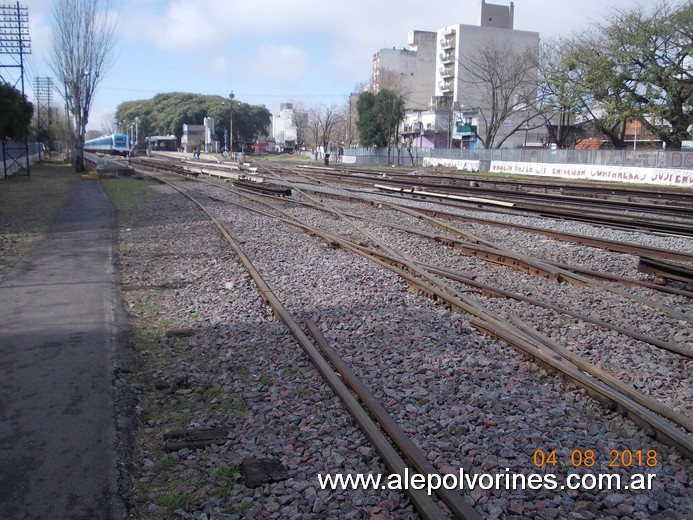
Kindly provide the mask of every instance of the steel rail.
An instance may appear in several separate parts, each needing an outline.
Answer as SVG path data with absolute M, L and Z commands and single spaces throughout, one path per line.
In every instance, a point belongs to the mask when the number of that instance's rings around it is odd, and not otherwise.
M 560 267 L 550 266 L 560 275 L 562 279 L 569 280 L 575 283 L 580 283 L 607 291 L 656 309 L 677 319 L 693 323 L 693 316 L 687 314 L 667 306 L 658 303 L 628 292 L 617 287 L 612 287 L 599 282 L 581 274 L 564 269 Z M 416 210 L 402 207 L 394 207 L 393 209 L 418 217 L 436 226 L 457 234 L 465 238 L 471 242 L 475 242 L 497 250 L 499 254 L 512 254 L 512 252 L 489 241 L 483 240 L 439 221 L 434 218 L 419 214 Z M 532 259 L 534 264 L 538 267 L 543 265 L 549 267 L 547 262 L 537 259 Z M 524 255 L 513 253 L 519 258 L 523 258 Z
M 428 475 L 437 474 L 437 471 L 417 446 L 411 441 L 406 433 L 397 423 L 363 382 L 330 345 L 314 321 L 308 319 L 306 326 L 322 352 L 328 360 L 342 376 L 346 382 L 368 408 L 380 425 L 390 438 L 397 439 L 396 443 L 409 462 L 417 469 L 419 473 Z M 441 499 L 450 509 L 456 518 L 467 519 L 481 519 L 477 512 L 463 499 L 461 495 L 445 488 L 440 488 L 435 491 Z
M 311 200 L 311 207 L 339 216 L 369 221 L 419 235 L 435 241 L 449 245 L 470 255 L 493 262 L 519 269 L 530 274 L 557 281 L 565 278 L 554 270 L 546 269 L 545 265 L 555 266 L 561 269 L 579 274 L 587 274 L 592 277 L 613 280 L 609 275 L 576 268 L 562 264 L 542 261 L 538 265 L 532 258 L 522 256 L 506 250 L 500 255 L 497 249 L 485 249 L 481 246 L 473 245 L 477 243 L 489 244 L 493 248 L 498 248 L 494 244 L 484 241 L 446 225 L 433 220 L 433 225 L 464 236 L 472 242 L 462 243 L 456 240 L 407 228 L 403 226 L 348 213 L 337 211 L 317 201 L 297 188 L 303 195 Z M 573 316 L 648 343 L 663 349 L 686 356 L 691 358 L 691 350 L 669 342 L 664 341 L 615 325 L 564 309 L 563 313 Z M 624 291 L 616 293 L 624 297 L 634 297 L 638 303 L 645 304 L 666 312 L 670 310 L 676 313 L 675 309 L 664 306 L 660 308 L 659 304 Z M 541 302 L 519 295 L 509 296 L 529 302 L 532 301 L 544 307 L 560 312 L 556 306 L 549 307 Z M 635 280 L 619 278 L 619 282 L 641 285 L 645 285 Z M 670 291 L 688 296 L 688 291 Z M 609 287 L 599 283 L 596 287 L 609 289 Z M 574 282 L 583 283 L 582 278 L 578 280 L 568 279 Z M 661 286 L 653 286 L 661 291 Z M 309 204 L 299 201 L 294 201 L 301 204 Z M 359 227 L 358 231 L 364 233 Z M 512 294 L 506 291 L 506 295 Z M 488 285 L 485 290 L 489 290 Z M 430 268 L 426 269 L 431 272 Z
M 638 255 L 644 255 L 648 256 L 693 262 L 693 254 L 664 249 L 597 238 L 572 233 L 556 231 L 537 227 L 518 224 L 511 224 L 504 222 L 437 210 L 415 208 L 418 212 L 436 217 L 499 227 L 504 227 L 546 236 L 567 242 L 594 247 L 616 252 Z M 354 194 L 347 196 L 324 192 L 313 191 L 323 197 L 345 200 L 356 200 L 373 205 L 386 204 L 395 207 L 409 207 L 393 203 L 377 201 Z M 305 188 L 301 188 L 305 191 L 311 191 Z
M 527 342 L 539 348 L 549 348 L 572 365 L 589 374 L 618 394 L 625 396 L 624 400 L 614 402 L 626 407 L 636 417 L 641 418 L 652 410 L 691 431 L 693 422 L 682 414 L 662 404 L 615 378 L 598 367 L 567 351 L 550 340 L 544 341 L 540 338 L 537 345 L 537 335 L 528 332 L 529 327 L 513 327 L 516 323 L 509 322 L 482 306 L 465 297 L 438 280 L 429 276 L 418 267 L 417 263 L 405 258 L 402 254 L 394 255 L 376 252 L 336 235 L 312 228 L 312 232 L 323 239 L 335 242 L 342 247 L 346 247 L 372 259 L 388 257 L 389 264 L 397 264 L 418 276 L 424 277 L 428 282 L 407 278 L 412 283 L 423 289 L 424 294 L 439 296 L 453 307 L 460 308 L 472 314 L 478 318 L 509 330 L 512 336 L 519 338 L 520 344 Z M 677 434 L 676 430 L 663 423 L 659 428 L 667 431 L 661 434 L 685 452 L 692 454 L 693 442 Z M 272 207 L 277 211 L 287 216 L 303 228 L 311 227 L 280 209 Z M 588 388 L 596 389 L 592 381 L 584 381 Z M 333 209 L 334 212 L 344 218 L 339 211 Z M 449 302 L 451 293 L 455 303 Z M 425 286 L 429 281 L 433 284 L 427 288 Z M 390 250 L 386 245 L 383 249 Z M 442 289 L 444 293 L 438 293 Z M 647 413 L 643 412 L 643 407 Z
M 641 272 L 653 274 L 662 278 L 683 282 L 688 284 L 689 287 L 693 287 L 693 267 L 686 265 L 676 264 L 655 259 L 644 256 L 640 256 L 639 261 L 638 268 Z
M 453 290 L 444 290 L 440 287 L 424 282 L 409 271 L 410 267 L 399 258 L 388 258 L 382 253 L 376 253 L 358 244 L 350 244 L 340 238 L 326 234 L 325 238 L 335 241 L 344 249 L 358 253 L 391 270 L 407 281 L 429 298 L 443 302 L 446 307 L 453 311 L 463 311 L 472 314 L 470 322 L 479 329 L 504 341 L 518 350 L 534 359 L 544 367 L 562 374 L 569 380 L 588 391 L 592 395 L 616 407 L 637 424 L 647 431 L 654 431 L 657 439 L 673 447 L 689 460 L 693 459 L 693 438 L 659 418 L 654 411 L 620 392 L 598 378 L 586 373 L 559 354 L 543 345 L 535 336 L 528 333 L 480 305 L 469 302 L 467 298 Z M 670 410 L 665 413 L 672 417 L 681 416 L 678 412 Z M 408 269 L 397 267 L 393 264 L 404 264 Z M 668 407 L 657 403 L 659 411 Z M 649 398 L 643 394 L 640 399 L 647 401 Z
M 616 287 L 612 287 L 591 279 L 597 273 L 582 274 L 586 271 L 579 268 L 571 270 L 569 266 L 533 258 L 523 254 L 514 252 L 490 242 L 481 239 L 437 220 L 417 210 L 401 206 L 385 204 L 393 209 L 424 220 L 437 227 L 465 238 L 467 242 L 404 228 L 399 225 L 380 221 L 376 222 L 398 229 L 417 234 L 447 245 L 467 255 L 515 268 L 527 273 L 553 281 L 569 281 L 574 284 L 587 285 L 607 291 L 656 309 L 675 318 L 693 323 L 693 317 L 676 309 L 650 300 Z M 350 215 L 354 218 L 375 221 L 371 218 Z M 328 212 L 339 213 L 329 208 L 324 209 L 316 208 Z M 681 294 L 678 290 L 667 291 Z
M 418 183 L 427 182 L 436 187 L 447 184 L 454 188 L 463 187 L 469 191 L 518 192 L 522 193 L 530 190 L 561 191 L 564 197 L 566 192 L 586 193 L 590 195 L 611 196 L 625 198 L 656 199 L 651 202 L 661 202 L 663 198 L 669 200 L 693 203 L 693 193 L 676 188 L 669 188 L 655 185 L 651 186 L 647 190 L 627 188 L 620 184 L 601 181 L 579 182 L 572 182 L 565 179 L 559 179 L 554 183 L 547 182 L 546 177 L 539 179 L 524 176 L 510 180 L 508 176 L 503 177 L 495 175 L 481 177 L 459 172 L 453 175 L 437 175 L 417 174 L 413 171 L 405 172 L 399 170 L 394 172 L 388 172 L 387 177 L 392 180 L 396 181 L 400 179 L 410 183 L 414 181 Z M 327 177 L 337 177 L 341 179 L 362 179 L 370 181 L 375 177 L 381 176 L 383 168 L 356 168 L 350 166 L 334 173 L 328 172 L 321 173 Z M 474 186 L 469 183 L 479 184 Z
M 319 237 L 327 243 L 338 245 L 344 249 L 363 256 L 394 272 L 429 298 L 442 302 L 449 309 L 456 312 L 466 312 L 474 316 L 470 321 L 480 330 L 497 337 L 523 353 L 533 358 L 541 365 L 558 372 L 602 401 L 610 403 L 644 429 L 654 432 L 654 436 L 661 441 L 675 448 L 688 459 L 693 459 L 693 439 L 668 423 L 659 419 L 653 411 L 618 391 L 596 377 L 588 374 L 538 340 L 535 334 L 530 334 L 478 303 L 470 299 L 401 257 L 394 257 L 386 253 L 373 251 L 359 244 L 354 243 L 337 235 L 314 228 L 282 210 L 253 197 L 252 200 L 264 203 L 285 217 L 274 217 L 287 224 L 303 230 L 313 236 Z M 257 209 L 233 202 L 254 212 Z M 671 415 L 675 416 L 677 412 L 671 410 Z M 421 280 L 422 275 L 427 281 Z
M 469 185 L 470 180 L 463 180 L 468 184 L 464 185 L 454 182 L 446 184 L 441 177 L 419 176 L 413 177 L 406 175 L 388 173 L 361 175 L 357 176 L 341 171 L 332 173 L 324 172 L 325 176 L 348 184 L 365 185 L 378 179 L 381 184 L 378 188 L 406 193 L 415 188 L 419 195 L 426 196 L 427 192 L 431 192 L 429 196 L 449 197 L 453 199 L 468 200 L 478 199 L 479 203 L 489 203 L 484 199 L 495 198 L 498 204 L 502 201 L 519 209 L 530 211 L 539 211 L 543 208 L 564 207 L 579 211 L 581 207 L 592 207 L 593 219 L 612 211 L 646 211 L 668 216 L 687 216 L 692 208 L 686 204 L 662 204 L 662 197 L 665 193 L 659 192 L 649 196 L 653 201 L 614 200 L 610 198 L 587 197 L 579 195 L 572 195 L 548 193 L 548 189 L 568 191 L 572 188 L 558 185 L 551 188 L 546 185 L 537 185 L 545 191 L 505 190 Z M 520 188 L 533 187 L 531 183 L 516 183 Z M 637 197 L 648 198 L 647 192 L 638 192 Z M 480 184 L 485 181 L 471 180 Z M 668 222 L 665 218 L 661 222 Z M 627 196 L 634 197 L 633 193 Z M 609 189 L 610 193 L 615 189 Z
M 395 186 L 403 185 L 407 187 L 416 186 L 420 188 L 441 190 L 446 194 L 475 198 L 496 196 L 502 200 L 511 203 L 518 208 L 530 208 L 534 211 L 543 206 L 555 204 L 573 209 L 578 209 L 585 206 L 596 208 L 600 211 L 595 214 L 604 214 L 604 210 L 646 211 L 669 215 L 687 215 L 691 210 L 691 206 L 654 205 L 650 202 L 646 203 L 641 202 L 623 201 L 575 196 L 542 193 L 527 191 L 519 191 L 499 190 L 475 187 L 448 186 L 440 184 L 429 184 L 418 182 L 414 180 L 396 180 L 390 177 L 385 181 Z M 666 218 L 661 221 L 667 222 Z
M 670 342 L 665 341 L 613 324 L 593 318 L 589 316 L 566 308 L 540 301 L 524 295 L 502 289 L 496 288 L 464 276 L 457 272 L 423 263 L 419 264 L 429 272 L 445 277 L 476 288 L 492 297 L 504 297 L 526 302 L 532 305 L 548 309 L 561 314 L 565 314 L 580 320 L 591 323 L 606 329 L 613 330 L 619 333 L 668 351 L 688 357 L 693 359 L 693 349 L 684 347 Z
M 272 308 L 277 318 L 285 324 L 318 371 L 340 399 L 359 427 L 372 444 L 387 466 L 394 473 L 404 477 L 408 472 L 408 467 L 378 426 L 364 410 L 359 402 L 347 387 L 341 377 L 333 369 L 317 348 L 306 335 L 292 316 L 271 290 L 225 225 L 218 220 L 206 206 L 177 186 L 162 179 L 157 179 L 186 196 L 208 216 L 234 251 L 253 279 L 263 300 Z M 442 520 L 448 517 L 425 491 L 407 486 L 404 491 L 409 497 L 419 513 L 424 518 L 434 520 Z
M 344 213 L 347 217 L 367 221 L 419 235 L 434 241 L 444 243 L 456 249 L 464 251 L 467 256 L 474 256 L 495 263 L 508 266 L 530 274 L 550 280 L 560 281 L 561 275 L 555 270 L 547 270 L 546 265 L 562 269 L 592 278 L 611 281 L 628 285 L 636 286 L 685 297 L 693 298 L 693 292 L 651 282 L 609 274 L 553 261 L 547 260 L 540 260 L 544 265 L 540 267 L 531 262 L 531 257 L 526 256 L 521 260 L 518 253 L 508 252 L 499 256 L 497 248 L 484 248 L 478 238 L 470 238 L 465 242 L 409 228 L 404 226 L 351 213 Z M 316 207 L 315 203 L 292 200 L 293 203 L 306 205 L 314 209 L 334 214 L 336 212 L 325 206 Z M 463 233 L 458 229 L 436 221 L 435 226 L 458 235 Z M 427 215 L 431 216 L 426 210 L 421 212 Z M 392 205 L 396 209 L 399 205 Z M 689 256 L 692 261 L 693 256 Z
M 491 249 L 484 250 L 482 255 L 477 254 L 480 250 L 472 248 L 474 256 L 481 256 L 485 259 L 520 269 L 531 274 L 558 281 L 564 278 L 557 272 L 544 269 L 544 260 L 537 264 L 531 258 L 515 254 L 505 249 L 501 251 L 511 258 L 510 262 L 497 253 L 500 249 L 496 245 L 460 231 L 430 217 L 424 216 L 426 220 L 430 219 L 432 224 L 462 236 L 474 243 L 488 245 Z M 466 251 L 471 245 L 470 241 L 460 246 L 454 240 L 407 228 L 403 226 L 356 215 L 341 212 L 323 204 L 304 192 L 299 188 L 295 188 L 298 192 L 310 200 L 313 208 L 333 214 L 352 225 L 350 218 L 369 221 L 419 235 Z M 648 343 L 666 350 L 689 357 L 693 357 L 691 349 L 687 349 L 672 343 L 659 340 L 622 327 L 588 317 L 565 309 L 563 313 L 573 316 Z M 561 313 L 560 307 L 550 306 L 532 299 L 504 291 L 506 295 L 529 302 L 534 302 L 541 306 Z M 621 296 L 631 296 L 642 305 L 647 303 L 656 308 L 661 308 L 658 304 L 626 292 L 615 292 Z M 559 268 L 568 271 L 570 266 L 545 262 Z M 498 289 L 485 286 L 483 290 L 492 291 Z M 596 287 L 609 289 L 609 287 L 599 283 Z M 664 306 L 659 310 L 668 310 L 677 311 Z M 584 283 L 581 278 L 572 282 Z M 357 228 L 358 232 L 365 233 L 363 229 Z M 426 267 L 429 272 L 433 272 L 436 268 L 431 269 Z M 379 241 L 368 235 L 373 242 Z M 423 263 L 412 261 L 418 265 L 424 265 Z M 385 248 L 381 242 L 380 248 Z M 479 285 L 475 281 L 472 285 Z M 454 278 L 460 280 L 459 276 Z
M 688 457 L 693 457 L 693 440 L 669 425 L 659 420 L 653 411 L 690 430 L 693 424 L 687 417 L 656 401 L 607 374 L 602 370 L 586 361 L 580 359 L 580 368 L 554 349 L 547 353 L 547 345 L 532 334 L 508 321 L 481 305 L 467 298 L 440 281 L 429 276 L 412 262 L 403 257 L 377 252 L 333 234 L 317 230 L 275 207 L 274 210 L 286 215 L 299 226 L 331 243 L 336 243 L 342 247 L 367 257 L 393 270 L 393 263 L 401 266 L 394 271 L 432 298 L 447 302 L 451 309 L 460 309 L 470 313 L 478 320 L 486 322 L 492 326 L 483 330 L 506 330 L 506 339 L 523 351 L 539 357 L 541 361 L 554 368 L 558 368 L 552 361 L 560 360 L 560 365 L 567 367 L 566 375 L 588 390 L 597 394 L 622 408 L 636 423 L 654 428 L 659 438 L 666 441 Z M 388 261 L 381 262 L 378 258 L 389 257 Z M 423 276 L 428 282 L 422 281 L 415 276 Z M 407 271 L 414 273 L 414 277 L 408 276 Z M 587 368 L 589 373 L 585 374 Z
M 551 265 L 593 278 L 611 281 L 627 285 L 636 286 L 689 298 L 693 298 L 693 292 L 688 290 L 675 288 L 652 282 L 605 273 L 600 272 L 580 267 L 553 261 L 546 261 Z
M 512 206 L 514 210 L 529 212 L 548 217 L 581 221 L 602 225 L 619 226 L 625 229 L 643 229 L 661 233 L 693 236 L 693 227 L 675 220 L 661 219 L 644 221 L 624 215 L 623 211 L 637 210 L 664 213 L 661 207 L 640 203 L 603 201 L 603 199 L 575 198 L 544 194 L 474 189 L 444 186 L 440 184 L 423 183 L 419 180 L 398 180 L 388 177 L 379 179 L 375 187 L 382 190 L 391 191 L 406 195 L 431 198 L 449 199 L 483 205 L 495 206 L 499 205 Z M 687 215 L 691 212 L 688 207 L 672 206 L 666 214 Z M 358 179 L 337 174 L 340 181 L 351 183 L 364 184 L 370 179 Z M 488 193 L 484 195 L 469 194 L 469 192 Z M 495 195 L 495 199 L 489 199 L 489 193 Z M 547 202 L 537 201 L 543 197 Z M 578 203 L 579 199 L 583 201 L 582 207 Z

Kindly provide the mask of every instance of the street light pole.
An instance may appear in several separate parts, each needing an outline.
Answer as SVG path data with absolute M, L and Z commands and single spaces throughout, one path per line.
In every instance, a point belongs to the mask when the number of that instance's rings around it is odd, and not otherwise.
M 229 142 L 228 153 L 232 153 L 233 139 L 233 120 L 232 116 L 233 112 L 233 104 L 234 94 L 232 90 L 229 96 L 230 100 L 231 100 L 230 104 L 229 117 Z
M 137 147 L 139 142 L 138 135 L 138 131 L 139 117 L 135 117 L 135 144 Z

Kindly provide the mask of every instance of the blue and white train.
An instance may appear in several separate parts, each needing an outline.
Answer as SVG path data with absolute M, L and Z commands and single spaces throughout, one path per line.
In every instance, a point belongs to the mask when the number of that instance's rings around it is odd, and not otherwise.
M 98 138 L 85 141 L 84 148 L 85 151 L 106 153 L 126 156 L 130 148 L 128 136 L 123 134 L 110 134 L 112 135 L 102 136 Z

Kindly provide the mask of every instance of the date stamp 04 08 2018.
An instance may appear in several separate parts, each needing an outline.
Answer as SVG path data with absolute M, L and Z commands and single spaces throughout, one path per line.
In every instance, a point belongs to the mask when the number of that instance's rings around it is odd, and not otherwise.
M 601 461 L 594 450 L 588 449 L 572 449 L 569 457 L 560 455 L 556 450 L 548 450 L 538 449 L 534 451 L 532 460 L 535 467 L 542 468 L 564 466 L 576 468 L 591 468 L 597 465 L 612 468 L 654 468 L 658 463 L 657 450 L 632 450 L 626 449 L 620 450 L 614 449 L 608 451 L 608 457 Z

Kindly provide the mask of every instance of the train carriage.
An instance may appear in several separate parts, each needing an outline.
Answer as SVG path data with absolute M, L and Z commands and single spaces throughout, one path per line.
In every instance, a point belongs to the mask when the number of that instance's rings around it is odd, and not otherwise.
M 86 151 L 112 154 L 126 156 L 130 148 L 128 135 L 123 134 L 109 134 L 111 135 L 104 136 L 86 141 L 84 147 Z

